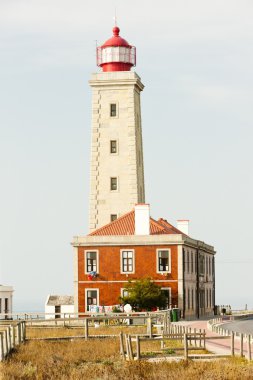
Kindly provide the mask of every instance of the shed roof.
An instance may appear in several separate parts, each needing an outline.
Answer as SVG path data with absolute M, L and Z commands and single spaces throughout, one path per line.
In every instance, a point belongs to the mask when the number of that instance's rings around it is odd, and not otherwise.
M 74 298 L 73 296 L 63 295 L 49 295 L 47 302 L 47 305 L 51 306 L 68 305 L 74 305 Z

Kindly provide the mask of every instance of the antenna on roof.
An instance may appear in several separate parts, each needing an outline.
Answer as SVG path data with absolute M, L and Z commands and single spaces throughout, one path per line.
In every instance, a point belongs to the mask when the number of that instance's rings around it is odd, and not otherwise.
M 113 20 L 114 18 L 114 23 L 116 27 L 117 25 L 117 10 L 115 5 L 115 12 Z

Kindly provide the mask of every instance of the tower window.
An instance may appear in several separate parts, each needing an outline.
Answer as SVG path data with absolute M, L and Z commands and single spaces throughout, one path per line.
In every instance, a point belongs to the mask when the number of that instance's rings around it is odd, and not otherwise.
M 115 177 L 111 177 L 110 189 L 113 191 L 117 190 L 117 178 Z
M 110 105 L 110 116 L 112 117 L 116 117 L 117 115 L 117 108 L 115 103 L 111 104 Z
M 111 214 L 110 218 L 111 222 L 115 221 L 117 218 L 117 214 Z
M 113 153 L 117 153 L 117 141 L 115 140 L 111 140 L 110 143 L 110 153 L 115 154 Z

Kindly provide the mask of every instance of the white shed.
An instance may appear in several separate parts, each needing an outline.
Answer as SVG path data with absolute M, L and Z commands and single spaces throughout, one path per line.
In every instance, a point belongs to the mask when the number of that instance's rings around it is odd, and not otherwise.
M 63 295 L 65 296 L 55 295 L 48 295 L 45 305 L 45 319 L 64 318 L 74 317 L 74 298 L 73 296 L 69 296 Z
M 12 316 L 11 317 L 13 305 L 12 297 L 13 299 L 13 293 L 14 291 L 12 286 L 8 286 L 0 285 L 0 319 L 10 319 Z

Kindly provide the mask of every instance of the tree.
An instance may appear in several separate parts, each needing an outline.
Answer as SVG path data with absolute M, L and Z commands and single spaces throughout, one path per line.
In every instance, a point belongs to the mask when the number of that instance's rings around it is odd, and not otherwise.
M 129 281 L 125 288 L 129 295 L 120 298 L 120 300 L 124 305 L 128 303 L 136 310 L 150 310 L 155 307 L 165 307 L 167 302 L 166 297 L 160 286 L 156 285 L 150 278 L 145 278 L 134 281 Z

